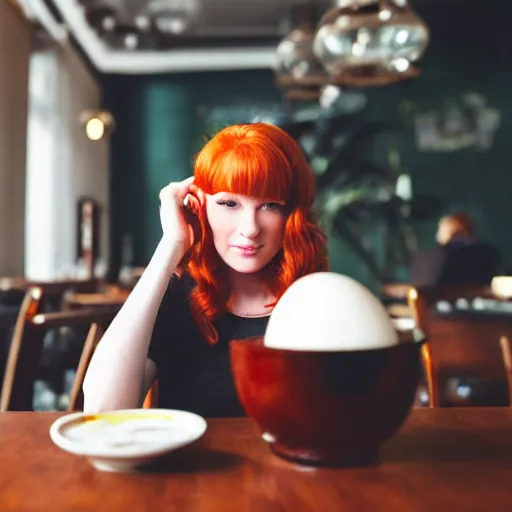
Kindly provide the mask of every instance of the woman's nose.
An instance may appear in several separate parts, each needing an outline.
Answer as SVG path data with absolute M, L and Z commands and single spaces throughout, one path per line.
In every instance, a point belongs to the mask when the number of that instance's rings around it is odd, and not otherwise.
M 259 234 L 260 230 L 257 217 L 257 212 L 253 211 L 247 211 L 243 213 L 240 221 L 239 228 L 240 234 L 244 237 L 250 239 L 255 238 Z

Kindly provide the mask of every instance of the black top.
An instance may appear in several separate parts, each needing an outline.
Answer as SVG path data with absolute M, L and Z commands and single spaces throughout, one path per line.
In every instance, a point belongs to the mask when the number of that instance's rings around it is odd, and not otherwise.
M 499 252 L 493 246 L 482 243 L 466 243 L 458 241 L 442 246 L 417 252 L 412 259 L 410 269 L 410 282 L 417 286 L 472 285 L 489 285 L 493 277 L 499 272 L 500 258 Z
M 199 330 L 192 317 L 189 302 L 189 297 L 194 285 L 193 280 L 186 274 L 181 278 L 173 277 L 163 298 L 156 320 L 148 353 L 148 357 L 156 364 L 158 384 L 158 406 L 162 408 L 187 410 L 208 417 L 232 417 L 245 415 L 236 393 L 231 371 L 228 342 L 233 339 L 264 335 L 269 317 L 253 318 L 244 318 L 226 313 L 214 323 L 219 333 L 219 339 L 216 345 L 209 344 Z

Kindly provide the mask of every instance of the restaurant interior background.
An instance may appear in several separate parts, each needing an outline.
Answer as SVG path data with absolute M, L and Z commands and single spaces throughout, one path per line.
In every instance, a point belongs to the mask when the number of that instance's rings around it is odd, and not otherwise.
M 443 510 L 447 503 L 455 510 L 510 510 L 512 387 L 512 238 L 508 231 L 511 203 L 512 54 L 510 42 L 512 3 L 506 0 L 167 0 L 0 0 L 0 440 L 0 510 L 81 510 L 85 508 L 146 509 L 177 503 L 183 510 L 303 510 L 377 509 L 382 502 L 396 510 Z M 160 239 L 159 190 L 192 174 L 194 155 L 217 130 L 232 123 L 276 122 L 299 141 L 309 160 L 319 185 L 315 209 L 329 236 L 331 268 L 366 285 L 377 295 L 340 276 L 315 276 L 349 284 L 301 292 L 308 315 L 285 309 L 281 317 L 316 350 L 275 350 L 266 339 L 234 340 L 229 368 L 245 389 L 247 418 L 214 418 L 198 448 L 147 474 L 112 475 L 89 474 L 86 461 L 58 451 L 51 440 L 66 451 L 100 446 L 97 423 L 92 422 L 93 445 L 58 421 L 83 408 L 83 376 L 104 333 L 124 305 Z M 422 46 L 422 26 L 429 27 L 428 43 L 417 59 L 393 58 L 377 74 L 343 71 L 336 81 L 317 66 L 307 42 L 322 14 L 336 5 L 349 7 L 357 2 L 367 5 L 379 27 L 409 5 L 422 19 L 415 44 Z M 497 247 L 503 258 L 501 273 L 486 285 L 424 286 L 408 279 L 408 259 L 417 249 L 433 247 L 440 216 L 465 211 L 476 221 L 479 238 Z M 309 443 L 331 461 L 331 442 L 345 463 L 377 458 L 376 441 L 386 439 L 380 465 L 372 469 L 291 470 L 272 456 L 292 438 L 286 458 L 301 453 L 308 464 L 319 462 Z M 171 376 L 194 375 L 193 358 L 217 364 L 228 352 L 227 335 L 224 344 L 207 345 L 175 364 Z M 371 29 L 356 30 L 345 49 L 359 57 L 373 37 Z M 411 32 L 393 26 L 390 38 L 380 37 L 381 45 L 406 45 Z M 159 407 L 158 373 L 141 408 Z M 283 437 L 257 421 L 257 413 L 276 425 L 285 424 Z M 111 445 L 117 455 L 134 447 L 122 436 Z M 284 58 L 301 56 L 292 71 L 276 67 Z M 132 323 L 149 311 L 135 299 L 123 314 L 140 308 Z M 299 337 L 284 329 L 277 336 L 291 347 Z M 104 379 L 104 388 L 127 395 L 125 387 Z M 352 13 L 337 20 L 341 30 L 354 21 Z M 112 416 L 93 415 L 100 423 L 117 424 Z M 130 361 L 121 350 L 107 360 Z M 131 341 L 147 341 L 137 328 Z M 108 456 L 95 467 L 108 470 Z M 145 445 L 149 429 L 139 431 Z M 126 338 L 111 336 L 126 348 Z M 182 432 L 172 440 L 182 444 Z
M 79 407 L 83 374 L 102 330 L 120 309 L 160 239 L 159 191 L 169 183 L 192 175 L 194 155 L 215 132 L 229 124 L 262 121 L 282 126 L 301 144 L 315 174 L 318 192 L 314 208 L 328 236 L 331 269 L 356 279 L 379 295 L 391 316 L 423 325 L 409 292 L 409 258 L 416 250 L 434 246 L 438 220 L 445 214 L 464 210 L 476 221 L 479 238 L 498 247 L 502 257 L 501 275 L 512 274 L 512 240 L 507 231 L 512 181 L 508 134 L 511 123 L 511 55 L 507 40 L 512 6 L 496 0 L 483 4 L 475 0 L 413 0 L 409 4 L 416 14 L 415 58 L 394 58 L 384 70 L 347 68 L 334 80 L 311 51 L 311 41 L 327 10 L 353 4 L 355 0 L 0 0 L 0 376 L 4 374 L 0 410 L 53 410 Z M 508 397 L 502 357 L 497 341 L 486 353 L 494 362 L 486 367 L 479 359 L 483 344 L 468 345 L 467 332 L 497 340 L 507 332 L 511 301 L 483 301 L 480 289 L 474 301 L 465 296 L 461 306 L 471 305 L 473 317 L 468 320 L 441 319 L 442 332 L 428 335 L 465 344 L 447 349 L 458 369 L 448 369 L 448 403 L 505 403 Z M 378 3 L 379 23 L 385 23 L 391 9 L 408 13 L 405 0 L 357 0 L 371 7 Z M 498 387 L 484 385 L 486 395 L 477 396 L 480 383 L 489 380 L 478 368 L 489 369 Z M 396 44 L 406 44 L 411 33 L 395 29 Z M 368 31 L 358 30 L 358 52 L 368 43 Z M 420 386 L 418 396 L 422 405 L 434 400 L 433 391 L 425 394 Z M 449 380 L 460 371 L 474 380 L 457 380 L 453 391 Z M 477 315 L 482 308 L 490 314 L 482 324 Z M 453 329 L 470 328 L 460 337 Z
M 300 140 L 318 167 L 331 160 L 340 173 L 353 176 L 336 190 L 369 191 L 342 214 L 339 228 L 330 245 L 332 270 L 352 276 L 376 290 L 381 281 L 406 280 L 408 251 L 434 244 L 437 221 L 443 213 L 463 210 L 475 217 L 480 237 L 496 245 L 503 254 L 506 273 L 512 262 L 512 240 L 506 235 L 506 220 L 511 213 L 508 197 L 512 183 L 508 137 L 511 107 L 507 97 L 512 76 L 507 39 L 509 6 L 498 0 L 483 3 L 470 0 L 418 0 L 410 3 L 430 30 L 430 42 L 418 65 L 420 76 L 384 86 L 344 87 L 332 105 L 320 107 L 318 99 L 289 99 L 276 82 L 274 53 L 281 39 L 298 19 L 291 2 L 225 1 L 184 2 L 206 36 L 194 38 L 194 23 L 189 34 L 156 36 L 140 19 L 125 20 L 144 5 L 165 12 L 181 2 L 40 1 L 10 2 L 3 0 L 1 17 L 3 82 L 0 139 L 2 146 L 2 253 L 0 274 L 50 279 L 71 274 L 76 266 L 77 204 L 82 197 L 92 198 L 98 206 L 100 234 L 98 270 L 116 279 L 122 265 L 143 266 L 149 259 L 160 235 L 157 192 L 170 181 L 182 179 L 191 174 L 194 154 L 216 130 L 230 123 L 263 120 L 280 124 L 294 133 L 302 133 L 300 126 L 309 123 L 310 131 Z M 95 142 L 85 136 L 84 117 L 99 111 L 111 113 L 116 128 Z M 333 2 L 318 1 L 309 22 L 314 24 Z M 15 8 L 22 3 L 29 22 Z M 25 138 L 25 109 L 28 113 L 28 130 Z M 398 195 L 406 206 L 393 204 Z

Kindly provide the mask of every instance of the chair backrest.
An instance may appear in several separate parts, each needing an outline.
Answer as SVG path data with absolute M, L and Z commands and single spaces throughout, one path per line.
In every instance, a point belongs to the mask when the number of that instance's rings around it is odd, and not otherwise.
M 104 283 L 100 280 L 96 279 L 89 279 L 85 280 L 79 279 L 70 279 L 47 281 L 29 280 L 22 277 L 0 277 L 0 291 L 20 290 L 25 291 L 34 287 L 41 288 L 46 295 L 64 294 L 67 290 L 74 290 L 77 292 L 92 292 L 97 290 Z
M 34 384 L 37 377 L 38 368 L 43 348 L 43 341 L 48 330 L 64 327 L 87 326 L 96 324 L 103 327 L 109 324 L 117 313 L 119 308 L 107 308 L 90 310 L 86 309 L 74 310 L 43 314 L 38 312 L 38 307 L 42 298 L 42 292 L 40 288 L 32 288 L 28 291 L 18 319 L 8 355 L 6 370 L 0 397 L 0 411 L 17 410 L 32 410 Z
M 408 293 L 412 286 L 410 283 L 397 282 L 382 283 L 382 294 L 386 299 L 403 300 L 407 300 Z
M 469 313 L 439 314 L 432 310 L 433 305 L 441 300 L 454 301 L 463 298 L 469 300 L 476 298 L 494 298 L 488 287 L 468 286 L 456 286 L 452 287 L 426 288 L 414 288 L 409 291 L 409 304 L 418 327 L 427 333 L 428 341 L 423 347 L 422 353 L 429 394 L 429 405 L 433 407 L 440 406 L 443 401 L 442 385 L 451 377 L 474 379 L 482 382 L 506 386 L 507 377 L 499 344 L 501 337 L 512 337 L 512 318 L 507 316 L 489 315 L 477 315 Z
M 18 404 L 16 403 L 17 399 L 23 401 L 22 397 L 25 397 L 32 393 L 28 388 L 31 384 L 26 380 L 25 376 L 35 374 L 36 370 L 33 364 L 40 358 L 40 352 L 32 354 L 24 341 L 27 336 L 36 335 L 36 332 L 31 333 L 31 327 L 30 323 L 33 317 L 39 313 L 42 302 L 42 291 L 39 287 L 29 288 L 26 293 L 16 321 L 12 338 L 9 348 L 6 366 L 0 396 L 0 411 L 15 410 Z M 31 344 L 38 348 L 42 347 L 42 343 L 39 339 L 37 342 Z
M 465 285 L 457 285 L 453 286 L 429 287 L 411 287 L 407 293 L 407 297 L 409 305 L 413 311 L 418 327 L 423 329 L 427 318 L 428 310 L 436 303 L 442 301 L 455 301 L 462 298 L 470 300 L 477 298 L 491 298 L 499 300 L 493 293 L 489 286 Z
M 38 288 L 42 290 L 43 294 L 43 299 L 46 304 L 41 305 L 42 310 L 46 311 L 51 310 L 56 311 L 62 308 L 65 296 L 70 292 L 79 293 L 89 293 L 96 292 L 104 286 L 104 281 L 97 279 L 82 280 L 80 279 L 70 279 L 50 281 L 33 281 L 20 277 L 0 277 L 0 291 L 5 293 L 8 292 L 25 292 L 32 288 Z

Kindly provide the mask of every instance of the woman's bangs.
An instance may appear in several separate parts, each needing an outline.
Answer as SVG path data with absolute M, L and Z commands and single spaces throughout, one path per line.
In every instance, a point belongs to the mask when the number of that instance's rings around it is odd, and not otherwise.
M 282 155 L 261 150 L 257 147 L 251 147 L 240 145 L 218 158 L 212 167 L 210 176 L 211 194 L 222 192 L 227 192 L 255 197 L 262 199 L 270 199 L 288 202 L 292 191 L 292 174 L 288 160 Z

